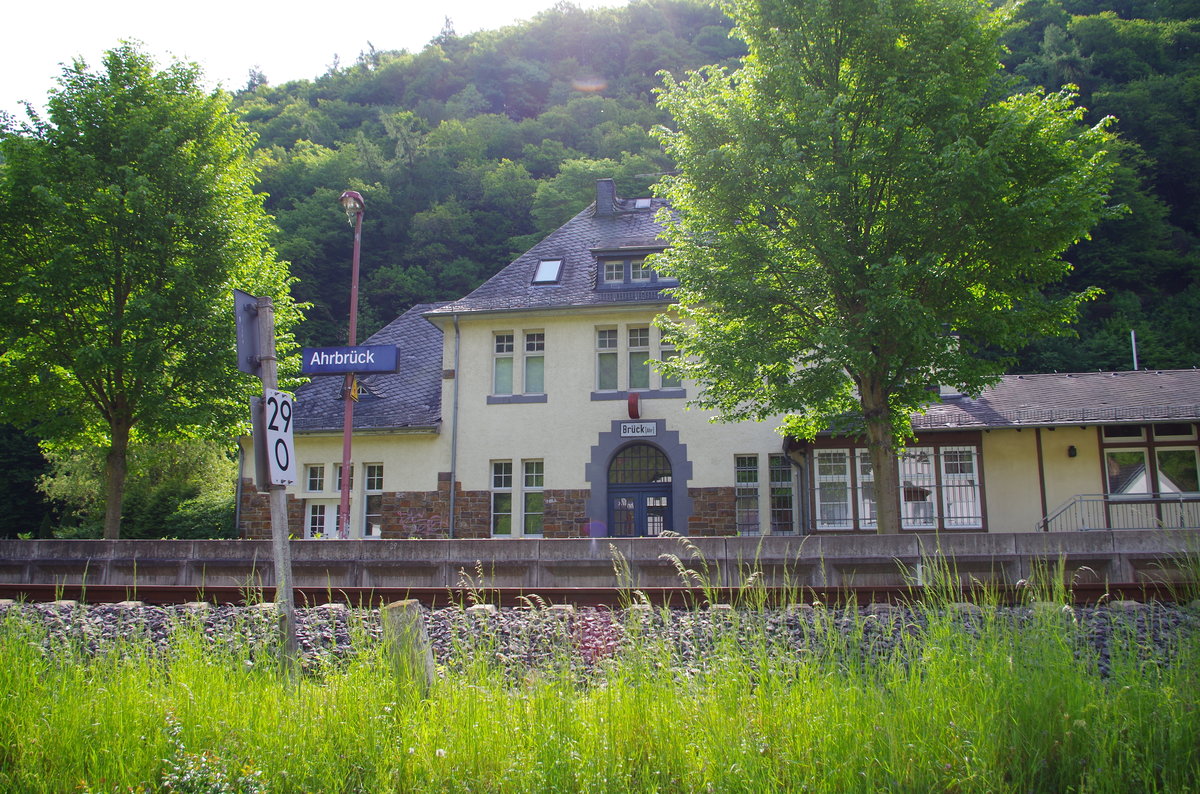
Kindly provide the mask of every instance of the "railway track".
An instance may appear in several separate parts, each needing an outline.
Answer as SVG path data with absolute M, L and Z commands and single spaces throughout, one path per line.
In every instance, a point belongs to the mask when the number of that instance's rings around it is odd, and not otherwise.
M 656 607 L 689 608 L 712 604 L 785 606 L 791 604 L 902 603 L 934 598 L 941 600 L 1014 604 L 1038 600 L 1038 593 L 1021 585 L 995 585 L 984 587 L 965 587 L 949 596 L 944 589 L 915 586 L 875 586 L 780 588 L 711 588 L 651 587 L 632 590 L 616 588 L 336 588 L 298 587 L 293 590 L 295 605 L 301 607 L 335 603 L 371 607 L 412 598 L 431 608 L 487 602 L 505 607 L 569 604 L 581 607 L 621 608 L 642 599 Z M 163 605 L 204 601 L 216 604 L 251 604 L 275 600 L 274 587 L 212 586 L 53 584 L 0 583 L 0 598 L 42 603 L 69 599 L 96 605 L 133 601 Z M 1078 606 L 1108 601 L 1175 602 L 1196 598 L 1197 586 L 1148 582 L 1117 584 L 1080 584 L 1070 588 L 1069 595 Z

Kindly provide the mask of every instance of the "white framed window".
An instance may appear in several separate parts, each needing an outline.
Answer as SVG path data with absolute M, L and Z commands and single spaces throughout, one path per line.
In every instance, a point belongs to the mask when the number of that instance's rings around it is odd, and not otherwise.
M 382 463 L 366 463 L 364 467 L 364 480 L 365 492 L 364 497 L 363 534 L 364 538 L 380 538 L 382 527 L 382 510 L 384 482 L 384 467 Z
M 332 525 L 327 525 L 327 519 L 333 512 L 328 509 L 328 505 L 321 503 L 309 503 L 306 518 L 305 537 L 312 539 L 320 539 L 332 536 L 336 534 Z
M 515 468 L 512 460 L 494 460 L 490 462 L 491 480 L 491 532 L 493 537 L 540 537 L 543 532 L 545 507 L 544 491 L 545 481 L 545 468 L 543 459 L 524 459 L 519 462 L 519 468 Z
M 1196 424 L 1187 422 L 1161 422 L 1149 426 L 1137 425 L 1116 425 L 1103 427 L 1105 480 L 1106 494 L 1113 495 L 1194 493 L 1200 491 L 1200 452 L 1195 443 L 1186 443 L 1196 438 Z
M 627 329 L 628 349 L 628 389 L 633 390 L 641 389 L 645 390 L 650 388 L 650 330 L 649 326 L 632 326 Z
M 982 526 L 982 514 L 980 502 L 980 486 L 978 475 L 977 449 L 972 446 L 940 447 L 942 472 L 941 495 L 942 521 L 947 528 L 978 528 Z
M 493 372 L 492 393 L 496 395 L 511 395 L 513 391 L 514 357 L 514 334 L 510 332 L 493 334 Z
M 527 329 L 520 331 L 501 331 L 492 333 L 492 370 L 491 391 L 488 398 L 489 403 L 509 404 L 515 401 L 534 402 L 544 402 L 545 386 L 545 364 L 546 332 L 540 329 Z M 536 395 L 538 399 L 530 400 L 508 399 L 518 395 Z
M 1196 439 L 1197 435 L 1196 430 L 1196 425 L 1192 423 L 1182 422 L 1177 423 L 1158 423 L 1153 425 L 1153 436 L 1156 441 L 1165 440 L 1189 440 Z
M 909 447 L 900 455 L 901 507 L 902 527 L 911 529 L 930 528 L 936 526 L 935 509 L 935 496 L 937 492 L 936 471 L 933 450 L 927 447 Z
M 787 457 L 781 454 L 770 454 L 768 460 L 770 496 L 770 530 L 772 534 L 786 534 L 795 532 L 795 493 L 792 467 Z
M 1103 438 L 1107 441 L 1118 442 L 1144 440 L 1146 436 L 1144 427 L 1140 425 L 1105 425 L 1102 430 Z
M 760 533 L 759 518 L 759 468 L 757 455 L 735 455 L 735 526 L 739 535 L 756 535 Z
M 322 492 L 324 489 L 325 477 L 325 466 L 322 464 L 308 464 L 305 468 L 305 490 L 311 492 Z
M 545 392 L 544 369 L 545 335 L 544 331 L 526 331 L 524 335 L 524 359 L 523 363 L 524 377 L 524 394 L 541 394 Z
M 657 363 L 675 358 L 679 353 L 670 342 L 648 324 L 633 324 L 621 326 L 601 326 L 596 328 L 596 391 L 649 391 L 657 389 L 679 389 L 682 385 L 680 378 L 664 375 Z
M 853 527 L 853 518 L 850 507 L 850 463 L 849 450 L 843 449 L 819 450 L 815 453 L 815 482 L 817 525 L 818 529 L 848 529 Z
M 620 259 L 603 259 L 598 262 L 597 287 L 602 289 L 631 288 L 641 288 L 678 283 L 675 279 L 665 278 L 659 275 L 643 256 L 638 256 Z
M 859 512 L 859 526 L 863 529 L 873 529 L 877 527 L 877 515 L 876 500 L 874 492 L 874 471 L 870 453 L 866 450 L 857 450 L 854 458 L 857 481 L 858 508 Z
M 544 460 L 523 460 L 522 465 L 523 471 L 522 494 L 522 520 L 523 534 L 527 536 L 539 536 L 543 535 L 544 515 Z
M 1105 452 L 1106 480 L 1106 492 L 1111 495 L 1138 493 L 1149 493 L 1151 482 L 1147 460 L 1147 451 L 1143 449 L 1128 449 L 1114 450 L 1110 449 Z
M 618 389 L 618 332 L 616 328 L 597 328 L 596 335 L 597 385 L 597 389 L 603 391 L 614 391 Z
M 898 457 L 898 476 L 902 528 L 914 530 L 983 528 L 982 493 L 978 445 L 962 444 L 953 446 L 925 445 L 906 448 Z M 875 473 L 869 451 L 863 448 L 850 449 L 817 450 L 814 457 L 813 500 L 815 504 L 817 529 L 842 530 L 872 530 L 878 527 L 878 510 L 875 491 Z M 851 511 L 852 505 L 858 511 L 856 516 Z
M 512 521 L 513 517 L 513 473 L 511 460 L 497 460 L 491 462 L 491 531 L 493 536 L 511 537 L 513 529 Z
M 1107 426 L 1102 434 L 1104 443 L 1103 456 L 1105 491 L 1109 498 L 1104 518 L 1109 526 L 1132 526 L 1183 527 L 1195 524 L 1195 510 L 1182 495 L 1193 497 L 1200 492 L 1200 452 L 1194 440 L 1196 426 L 1191 423 L 1158 423 L 1151 426 L 1117 426 L 1125 432 L 1114 435 Z
M 659 359 L 663 362 L 667 362 L 677 357 L 678 352 L 668 338 L 660 335 L 659 348 Z M 679 388 L 682 386 L 681 379 L 677 377 L 659 371 L 660 388 L 666 389 Z
M 1178 493 L 1193 493 L 1200 492 L 1200 468 L 1195 447 L 1158 447 L 1155 451 L 1157 490 L 1159 494 Z
M 384 467 L 382 463 L 368 463 L 364 465 L 365 488 L 368 493 L 373 492 L 382 492 L 384 488 L 384 483 L 383 479 Z

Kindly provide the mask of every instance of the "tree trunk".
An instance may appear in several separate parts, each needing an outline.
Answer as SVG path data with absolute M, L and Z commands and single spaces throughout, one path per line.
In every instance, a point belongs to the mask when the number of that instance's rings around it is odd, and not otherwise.
M 899 534 L 901 527 L 901 513 L 898 457 L 892 431 L 891 409 L 881 384 L 870 378 L 863 378 L 859 384 L 861 405 L 864 413 L 868 449 L 874 474 L 874 492 L 877 522 L 877 533 L 882 534 Z
M 111 445 L 106 456 L 105 471 L 105 498 L 104 539 L 109 540 L 119 539 L 123 504 L 123 497 L 127 471 L 127 454 L 130 431 L 130 423 L 114 422 L 110 424 Z

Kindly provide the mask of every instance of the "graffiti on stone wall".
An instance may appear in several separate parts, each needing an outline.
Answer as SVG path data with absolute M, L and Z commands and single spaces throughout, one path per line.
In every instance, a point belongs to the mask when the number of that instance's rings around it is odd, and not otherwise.
M 391 529 L 386 535 L 390 537 L 407 538 L 446 538 L 448 534 L 445 521 L 440 517 L 421 510 L 397 510 L 394 514 Z

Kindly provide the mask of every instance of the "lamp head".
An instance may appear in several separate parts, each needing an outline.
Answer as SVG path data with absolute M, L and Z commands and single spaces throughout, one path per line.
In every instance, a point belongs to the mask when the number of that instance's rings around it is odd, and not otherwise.
M 346 213 L 348 221 L 353 224 L 357 215 L 362 214 L 365 208 L 365 203 L 360 193 L 355 191 L 347 190 L 340 196 L 339 201 Z

